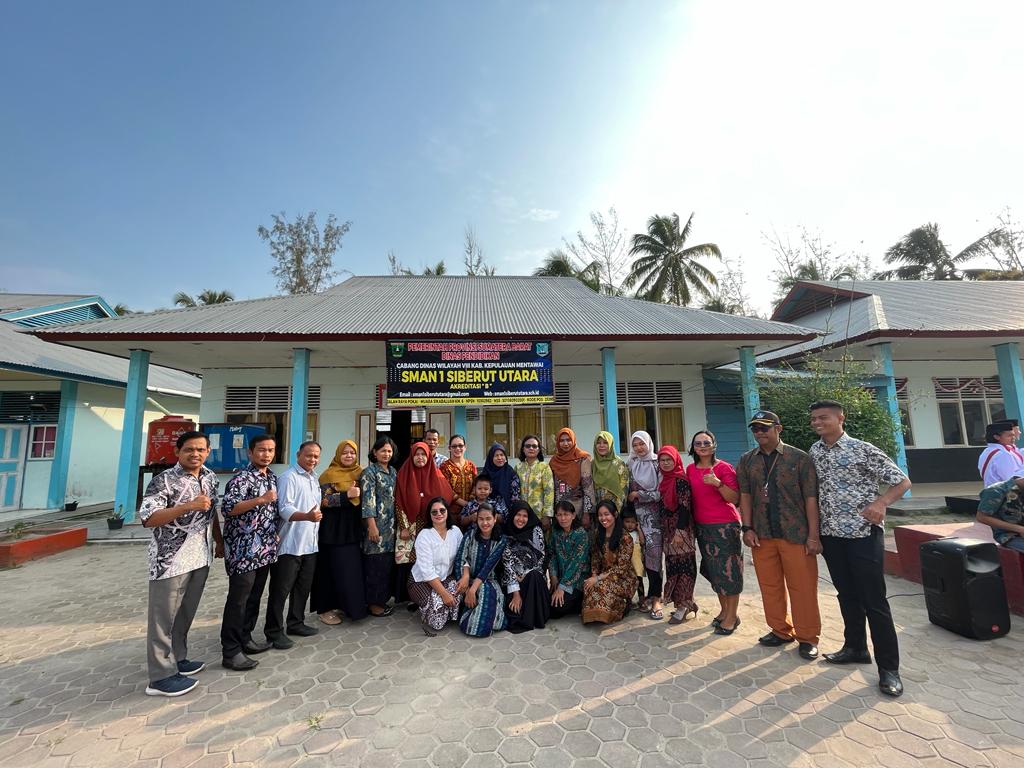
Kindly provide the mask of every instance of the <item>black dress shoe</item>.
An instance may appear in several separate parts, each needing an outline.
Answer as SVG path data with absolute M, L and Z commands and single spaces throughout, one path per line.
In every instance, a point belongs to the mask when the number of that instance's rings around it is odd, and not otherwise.
M 884 694 L 893 697 L 897 697 L 901 696 L 904 690 L 902 682 L 898 671 L 894 670 L 879 670 L 880 677 L 879 684 L 880 691 Z
M 250 670 L 258 666 L 258 661 L 250 658 L 243 653 L 240 652 L 231 657 L 224 657 L 222 660 L 222 666 L 227 669 L 235 671 L 245 671 Z
M 253 640 L 249 640 L 243 647 L 243 652 L 248 655 L 260 654 L 269 650 L 272 646 L 272 642 L 260 642 Z
M 818 648 L 815 644 L 803 642 L 800 642 L 798 652 L 801 657 L 807 660 L 814 660 L 818 658 L 819 654 Z
M 778 647 L 793 642 L 795 638 L 784 638 L 773 632 L 769 632 L 758 639 L 758 643 L 763 646 L 770 647 Z
M 833 653 L 827 653 L 823 655 L 824 660 L 829 663 L 838 665 L 855 663 L 860 664 L 870 664 L 872 660 L 868 650 L 855 650 L 844 647 L 838 651 Z
M 287 650 L 295 646 L 295 642 L 283 635 L 272 638 L 268 638 L 273 648 L 279 650 Z
M 289 628 L 286 633 L 290 635 L 306 637 L 318 634 L 319 630 L 315 627 L 304 624 L 301 624 L 293 628 Z

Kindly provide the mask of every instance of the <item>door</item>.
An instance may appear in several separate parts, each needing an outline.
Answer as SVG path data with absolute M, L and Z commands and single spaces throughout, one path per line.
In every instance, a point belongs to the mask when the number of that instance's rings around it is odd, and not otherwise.
M 16 509 L 20 506 L 21 496 L 21 487 L 25 460 L 28 425 L 16 424 L 0 425 L 0 511 L 6 511 Z

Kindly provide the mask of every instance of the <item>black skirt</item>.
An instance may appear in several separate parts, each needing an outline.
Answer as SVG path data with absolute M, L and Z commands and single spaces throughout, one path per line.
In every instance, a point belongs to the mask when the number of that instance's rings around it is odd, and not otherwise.
M 395 561 L 394 551 L 369 555 L 363 553 L 363 560 L 365 591 L 366 602 L 370 605 L 385 606 L 394 595 Z
M 508 630 L 513 633 L 520 633 L 544 627 L 551 614 L 550 595 L 546 580 L 539 570 L 532 570 L 519 582 L 520 588 L 519 592 L 522 602 L 519 614 L 510 611 L 511 596 L 507 597 L 505 603 L 508 620 Z
M 550 618 L 555 619 L 573 615 L 579 615 L 582 609 L 583 597 L 582 584 L 580 587 L 572 593 L 566 593 L 564 596 L 563 605 L 559 607 L 552 605 L 550 609 Z
M 363 618 L 368 614 L 363 568 L 363 559 L 359 544 L 346 544 L 338 546 L 322 546 L 318 554 L 311 598 L 311 609 L 318 614 L 331 610 L 340 610 L 353 621 Z

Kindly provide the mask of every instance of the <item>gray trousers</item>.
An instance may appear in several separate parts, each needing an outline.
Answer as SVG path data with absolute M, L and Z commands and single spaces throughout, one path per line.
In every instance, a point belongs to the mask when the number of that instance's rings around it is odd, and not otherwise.
M 207 566 L 180 575 L 149 582 L 148 626 L 147 635 L 147 659 L 150 682 L 156 682 L 178 674 L 177 663 L 187 658 L 187 636 L 195 615 L 208 577 L 209 567 Z

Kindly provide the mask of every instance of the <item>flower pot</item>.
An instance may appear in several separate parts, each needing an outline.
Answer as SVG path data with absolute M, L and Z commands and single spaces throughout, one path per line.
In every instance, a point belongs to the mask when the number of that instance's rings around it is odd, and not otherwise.
M 124 520 L 120 518 L 108 518 L 107 520 L 108 530 L 117 530 L 123 528 Z
M 67 502 L 64 507 L 64 510 L 70 512 L 76 511 L 78 506 L 78 501 L 73 501 L 71 502 Z

